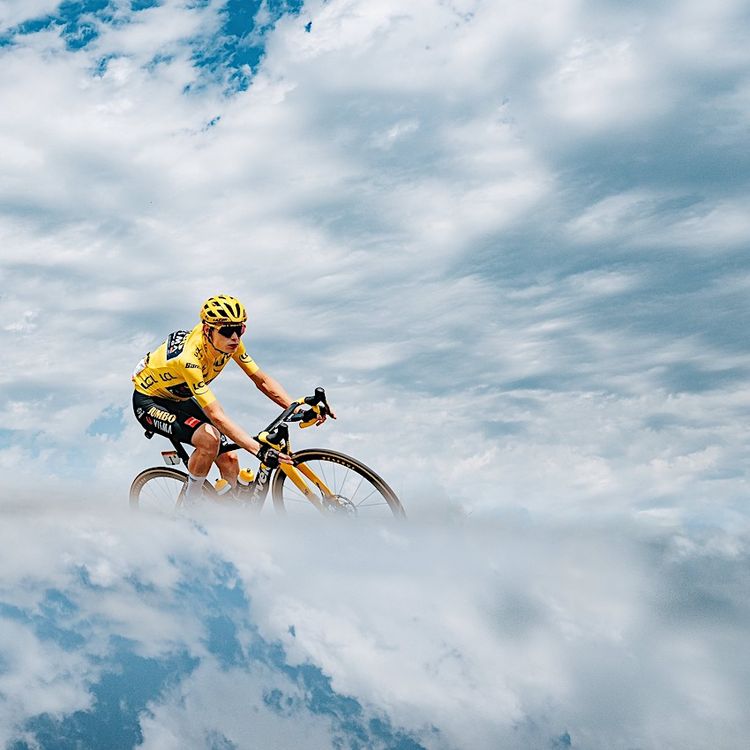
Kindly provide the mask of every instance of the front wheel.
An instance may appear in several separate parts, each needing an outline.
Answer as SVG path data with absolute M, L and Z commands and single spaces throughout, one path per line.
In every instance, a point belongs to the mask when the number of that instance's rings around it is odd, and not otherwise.
M 303 481 L 308 494 L 280 469 L 277 469 L 273 477 L 271 490 L 275 509 L 278 513 L 303 516 L 321 512 L 368 518 L 395 516 L 404 518 L 405 512 L 396 494 L 382 478 L 361 462 L 344 454 L 324 449 L 308 449 L 293 454 L 298 475 L 297 479 Z

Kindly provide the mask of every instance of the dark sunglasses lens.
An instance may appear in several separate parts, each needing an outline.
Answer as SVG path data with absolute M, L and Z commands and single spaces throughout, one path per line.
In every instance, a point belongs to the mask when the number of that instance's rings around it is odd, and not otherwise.
M 235 333 L 240 337 L 243 335 L 245 328 L 244 326 L 221 326 L 218 330 L 221 335 L 225 337 L 229 338 Z

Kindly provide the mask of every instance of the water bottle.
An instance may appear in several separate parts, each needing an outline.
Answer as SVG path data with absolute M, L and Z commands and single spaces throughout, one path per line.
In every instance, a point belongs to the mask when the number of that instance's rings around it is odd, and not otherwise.
M 243 488 L 247 488 L 254 479 L 255 477 L 254 470 L 245 468 L 240 471 L 238 477 L 238 484 Z
M 253 470 L 245 468 L 241 470 L 238 475 L 236 491 L 236 496 L 241 499 L 249 497 L 251 489 L 251 484 L 255 477 Z
M 231 484 L 226 480 L 222 478 L 216 480 L 214 487 L 216 494 L 221 497 L 226 495 L 231 489 Z

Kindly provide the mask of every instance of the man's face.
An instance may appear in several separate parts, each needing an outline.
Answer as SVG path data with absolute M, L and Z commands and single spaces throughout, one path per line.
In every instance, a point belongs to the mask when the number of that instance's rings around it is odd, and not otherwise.
M 223 326 L 219 327 L 207 326 L 208 330 L 209 339 L 212 345 L 219 351 L 229 354 L 233 354 L 239 346 L 241 337 L 245 329 L 245 325 L 237 326 Z

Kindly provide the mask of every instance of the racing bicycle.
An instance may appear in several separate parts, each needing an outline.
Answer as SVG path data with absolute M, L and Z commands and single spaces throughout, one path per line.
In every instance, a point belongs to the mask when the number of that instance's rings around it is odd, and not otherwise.
M 246 486 L 239 485 L 234 493 L 226 497 L 220 494 L 207 479 L 203 486 L 203 496 L 207 499 L 244 505 L 260 512 L 270 490 L 275 510 L 281 514 L 298 514 L 314 512 L 359 517 L 406 516 L 398 496 L 381 477 L 359 460 L 334 450 L 310 448 L 292 454 L 288 424 L 297 423 L 303 428 L 315 424 L 320 415 L 329 413 L 324 389 L 319 387 L 313 395 L 296 400 L 254 438 L 262 445 L 292 455 L 293 465 L 280 463 L 274 469 L 262 461 L 258 471 Z M 189 456 L 184 446 L 177 439 L 169 438 L 174 450 L 161 452 L 167 466 L 147 468 L 136 476 L 130 488 L 130 504 L 133 508 L 172 512 L 179 511 L 184 504 L 184 493 L 187 482 L 187 473 L 175 467 L 182 463 L 187 467 Z M 146 438 L 153 438 L 153 431 L 146 431 Z M 237 444 L 231 443 L 230 449 L 238 449 Z M 253 474 L 244 472 L 246 479 Z

